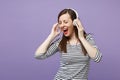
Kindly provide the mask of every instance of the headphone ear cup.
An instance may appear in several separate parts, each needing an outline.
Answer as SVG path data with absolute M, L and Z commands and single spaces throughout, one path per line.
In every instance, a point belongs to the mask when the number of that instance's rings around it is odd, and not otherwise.
M 73 20 L 73 26 L 76 26 L 76 22 L 77 21 Z

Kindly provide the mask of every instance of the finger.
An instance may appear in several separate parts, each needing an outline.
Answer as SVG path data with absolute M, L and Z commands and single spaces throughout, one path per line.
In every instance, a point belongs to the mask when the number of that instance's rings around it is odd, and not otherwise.
M 56 30 L 58 23 L 55 23 L 53 26 L 53 30 Z
M 61 32 L 61 30 L 59 26 L 56 27 L 57 32 Z
M 59 23 L 55 23 L 54 26 L 54 28 L 56 28 L 58 24 Z
M 79 26 L 78 27 L 82 29 L 84 29 L 80 20 L 78 19 L 77 18 L 77 23 Z
M 54 31 L 56 31 L 58 33 L 62 32 L 61 28 L 60 28 L 58 23 L 56 23 L 55 26 Z
M 76 26 L 79 31 L 83 31 L 84 29 L 82 26 L 77 23 L 75 24 L 78 26 Z

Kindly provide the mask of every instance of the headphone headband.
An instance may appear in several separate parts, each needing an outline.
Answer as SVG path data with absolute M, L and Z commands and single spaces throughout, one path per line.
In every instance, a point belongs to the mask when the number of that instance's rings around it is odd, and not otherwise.
M 75 12 L 77 19 L 79 17 L 78 14 L 78 13 L 75 9 L 71 8 L 67 8 L 73 10 Z

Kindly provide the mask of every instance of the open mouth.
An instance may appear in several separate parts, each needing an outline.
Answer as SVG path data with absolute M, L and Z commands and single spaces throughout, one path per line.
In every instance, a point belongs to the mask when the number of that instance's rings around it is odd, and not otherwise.
M 64 29 L 63 28 L 63 33 L 66 34 L 68 33 L 68 28 Z

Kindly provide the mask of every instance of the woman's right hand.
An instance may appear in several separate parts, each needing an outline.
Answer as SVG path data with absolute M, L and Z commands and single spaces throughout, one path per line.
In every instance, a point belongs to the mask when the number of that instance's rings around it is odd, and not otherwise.
M 54 37 L 54 38 L 59 35 L 61 31 L 58 25 L 58 23 L 55 23 L 52 28 L 50 35 Z
M 55 37 L 60 34 L 61 30 L 59 28 L 58 23 L 54 24 L 53 26 L 50 34 L 47 38 L 38 48 L 35 53 L 35 56 L 38 57 L 39 57 L 40 54 L 46 53 L 47 50 L 50 44 Z

